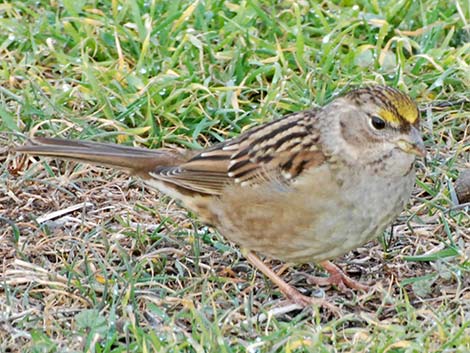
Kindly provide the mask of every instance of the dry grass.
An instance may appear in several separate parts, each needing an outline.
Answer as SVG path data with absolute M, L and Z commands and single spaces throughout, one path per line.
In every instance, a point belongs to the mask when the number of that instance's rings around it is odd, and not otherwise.
M 94 332 L 94 339 L 101 340 L 112 317 L 115 335 L 123 338 L 131 334 L 133 328 L 150 329 L 158 336 L 179 335 L 190 337 L 195 323 L 186 314 L 205 311 L 205 319 L 221 322 L 220 331 L 238 336 L 274 330 L 271 321 L 286 322 L 310 317 L 326 325 L 334 322 L 347 332 L 348 328 L 354 333 L 349 339 L 370 338 L 367 325 L 392 327 L 410 319 L 407 312 L 413 307 L 413 318 L 425 327 L 434 325 L 444 307 L 456 325 L 468 324 L 470 308 L 470 281 L 467 270 L 470 240 L 467 207 L 453 211 L 449 208 L 434 212 L 430 206 L 437 198 L 417 187 L 411 207 L 399 217 L 390 232 L 378 242 L 372 242 L 335 261 L 353 277 L 374 285 L 368 293 L 341 292 L 334 288 L 316 288 L 307 284 L 302 273 L 319 274 L 319 269 L 310 264 L 285 269 L 280 262 L 270 261 L 276 269 L 284 271 L 284 278 L 307 294 L 325 296 L 342 309 L 342 315 L 336 318 L 324 311 L 311 314 L 285 302 L 275 288 L 245 262 L 235 247 L 226 244 L 214 231 L 200 224 L 173 202 L 119 172 L 62 162 L 36 163 L 35 159 L 11 154 L 3 165 L 9 167 L 8 192 L 0 201 L 3 220 L 13 220 L 10 224 L 5 223 L 0 234 L 4 296 L 2 301 L 1 336 L 3 348 L 7 350 L 34 340 L 34 327 L 44 327 L 48 336 L 70 349 L 81 350 L 91 343 L 83 339 L 83 332 Z M 419 180 L 430 187 L 435 168 L 421 163 Z M 431 149 L 429 159 L 434 162 L 436 154 L 445 159 L 445 151 Z M 434 261 L 418 261 L 430 255 Z M 166 325 L 164 320 L 174 316 Z M 64 332 L 75 333 L 67 337 Z
M 0 248 L 0 352 L 348 352 L 470 352 L 470 206 L 457 203 L 454 186 L 460 172 L 470 169 L 469 76 L 470 49 L 468 23 L 470 3 L 461 1 L 359 1 L 353 5 L 348 2 L 234 1 L 35 1 L 0 3 Z M 307 284 L 304 274 L 324 274 L 314 263 L 285 268 L 284 264 L 266 259 L 288 281 L 308 295 L 324 295 L 343 310 L 338 317 L 318 308 L 300 310 L 283 301 L 278 289 L 248 265 L 236 248 L 171 201 L 126 176 L 113 171 L 57 161 L 42 161 L 8 153 L 8 146 L 22 143 L 28 133 L 133 143 L 148 147 L 175 146 L 196 148 L 231 137 L 245 128 L 287 113 L 320 105 L 352 86 L 383 82 L 408 92 L 422 107 L 423 128 L 428 155 L 427 162 L 418 163 L 417 185 L 411 203 L 385 235 L 335 261 L 353 277 L 374 285 L 368 293 L 341 292 L 335 288 L 318 288 Z

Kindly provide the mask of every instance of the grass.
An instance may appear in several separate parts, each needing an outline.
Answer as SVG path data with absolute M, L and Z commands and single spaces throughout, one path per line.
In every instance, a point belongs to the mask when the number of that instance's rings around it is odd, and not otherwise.
M 470 135 L 468 116 L 470 81 L 470 3 L 463 1 L 340 1 L 306 2 L 278 1 L 83 1 L 29 1 L 0 3 L 0 127 L 2 146 L 0 173 L 0 351 L 45 352 L 431 352 L 468 352 L 470 348 L 470 221 L 468 205 L 457 205 L 453 186 L 461 171 L 469 168 Z M 29 133 L 108 141 L 152 147 L 200 147 L 235 136 L 246 128 L 288 113 L 321 105 L 350 88 L 371 83 L 389 84 L 408 92 L 420 104 L 428 159 L 418 164 L 417 186 L 411 203 L 385 235 L 336 261 L 355 278 L 378 283 L 370 293 L 344 293 L 332 288 L 316 288 L 306 284 L 300 272 L 320 273 L 313 263 L 291 267 L 283 277 L 307 293 L 325 295 L 343 309 L 339 318 L 321 310 L 289 310 L 275 287 L 247 264 L 237 249 L 173 202 L 120 173 L 66 162 L 37 160 L 7 153 L 8 145 L 22 143 Z M 78 209 L 51 218 L 49 213 L 78 205 Z M 283 265 L 272 260 L 272 265 L 278 270 Z

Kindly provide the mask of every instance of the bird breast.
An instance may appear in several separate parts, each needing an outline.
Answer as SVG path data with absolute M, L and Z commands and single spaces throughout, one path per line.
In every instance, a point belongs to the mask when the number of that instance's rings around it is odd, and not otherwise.
M 220 198 L 213 198 L 207 205 L 207 210 L 212 216 L 212 222 L 225 237 L 246 249 L 253 250 L 280 260 L 294 262 L 322 261 L 340 256 L 377 236 L 399 213 L 409 198 L 414 181 L 414 170 L 409 167 L 406 175 L 385 176 L 376 174 L 364 175 L 364 169 L 335 171 L 330 165 L 324 164 L 307 172 L 287 187 L 274 181 L 254 188 L 233 185 L 226 188 Z

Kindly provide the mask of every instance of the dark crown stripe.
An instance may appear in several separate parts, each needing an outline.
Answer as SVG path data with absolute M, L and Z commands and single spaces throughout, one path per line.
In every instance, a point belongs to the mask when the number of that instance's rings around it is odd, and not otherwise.
M 397 91 L 388 89 L 385 91 L 389 91 L 389 95 L 388 95 L 381 90 L 375 90 L 374 92 L 376 97 L 379 98 L 379 105 L 384 106 L 386 110 L 390 112 L 399 120 L 401 124 L 399 125 L 405 124 L 408 122 L 406 120 L 403 116 L 399 111 L 393 102 L 390 98 L 390 95 L 397 96 Z

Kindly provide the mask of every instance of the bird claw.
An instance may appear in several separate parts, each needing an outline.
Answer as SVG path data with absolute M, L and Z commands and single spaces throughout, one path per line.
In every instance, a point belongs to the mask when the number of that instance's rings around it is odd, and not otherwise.
M 329 286 L 333 285 L 339 288 L 343 292 L 347 291 L 348 288 L 365 292 L 369 291 L 370 287 L 358 281 L 354 280 L 348 276 L 338 267 L 330 262 L 322 262 L 320 265 L 325 268 L 325 270 L 331 275 L 328 277 L 319 277 L 310 275 L 305 273 L 305 275 L 309 284 L 313 284 L 321 286 Z
M 313 306 L 326 309 L 332 313 L 336 316 L 340 316 L 341 310 L 333 304 L 327 300 L 322 298 L 316 298 L 307 296 L 302 294 L 293 287 L 289 287 L 282 291 L 285 296 L 292 302 L 296 304 L 302 308 L 307 308 Z

